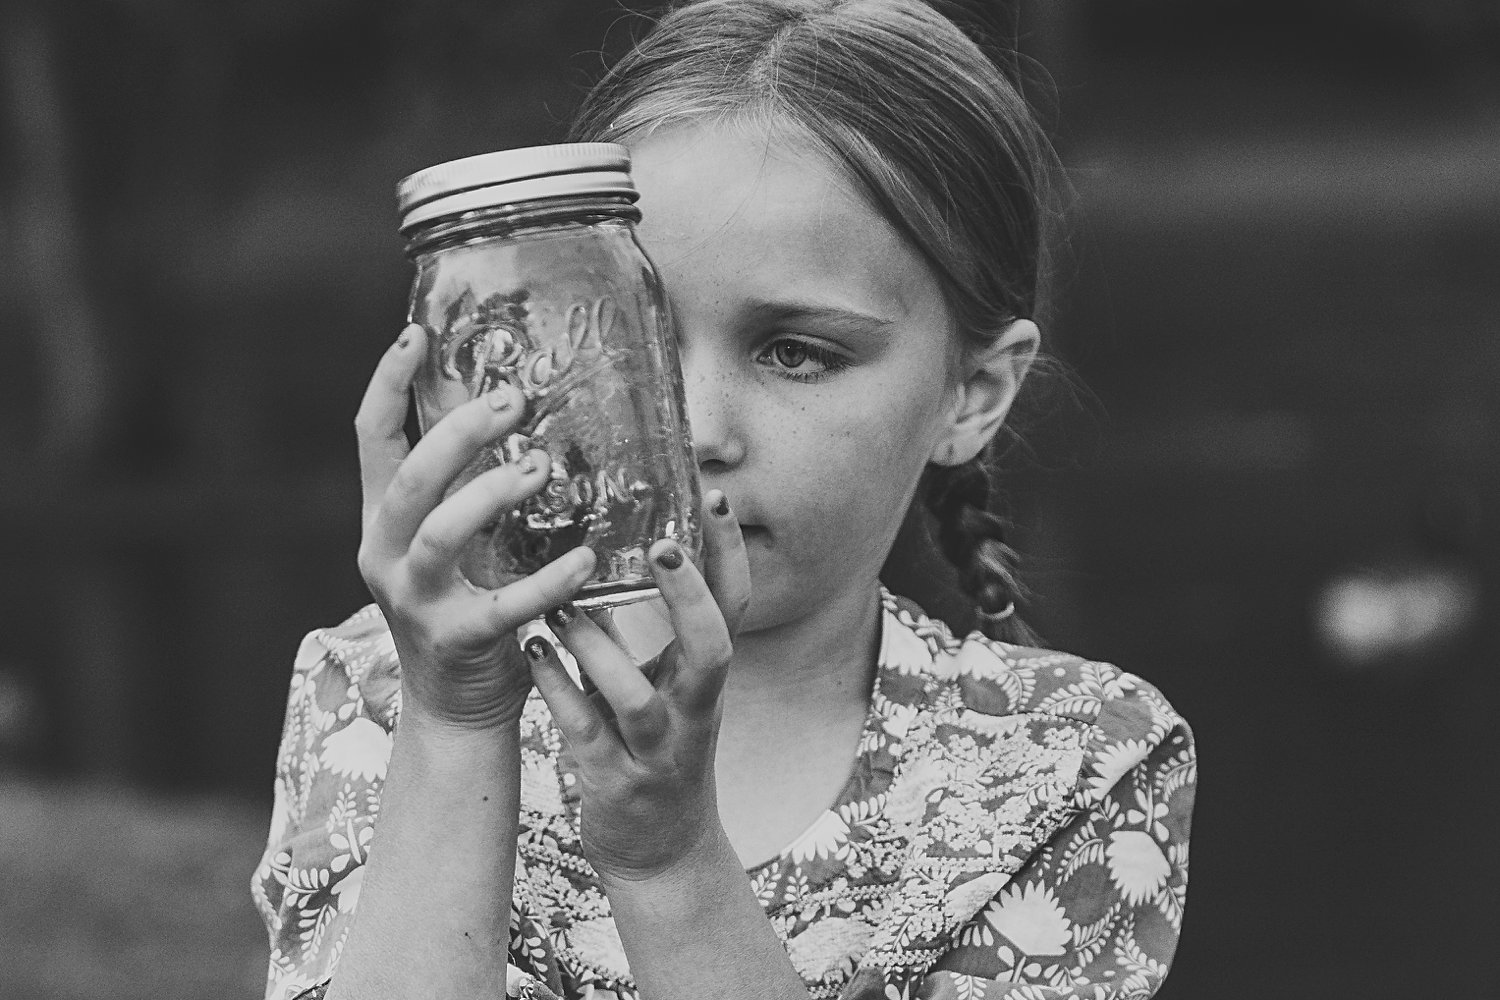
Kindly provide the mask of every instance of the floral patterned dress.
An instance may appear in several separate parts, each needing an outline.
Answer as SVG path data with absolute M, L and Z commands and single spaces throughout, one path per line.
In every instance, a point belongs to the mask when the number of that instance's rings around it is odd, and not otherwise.
M 777 857 L 746 874 L 812 997 L 846 1000 L 1119 1000 L 1152 996 L 1166 975 L 1183 920 L 1196 760 L 1190 729 L 1151 685 L 1108 664 L 996 642 L 976 633 L 960 640 L 904 599 L 885 593 L 876 682 L 853 773 L 839 800 Z M 371 605 L 337 628 L 311 633 L 297 655 L 279 760 L 269 842 L 251 889 L 271 935 L 267 998 L 318 997 L 334 973 L 357 901 L 399 708 L 399 663 L 380 611 Z M 522 811 L 512 915 L 507 996 L 542 1000 L 637 1000 L 610 906 L 578 844 L 579 797 L 573 764 L 542 700 L 534 692 L 523 715 Z

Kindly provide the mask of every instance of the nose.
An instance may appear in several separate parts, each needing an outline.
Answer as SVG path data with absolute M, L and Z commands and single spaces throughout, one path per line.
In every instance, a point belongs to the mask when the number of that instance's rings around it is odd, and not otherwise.
M 728 365 L 705 346 L 692 346 L 688 338 L 682 338 L 680 350 L 689 425 L 700 474 L 711 475 L 728 471 L 743 460 L 745 452 L 744 440 L 735 415 L 736 410 L 733 373 Z

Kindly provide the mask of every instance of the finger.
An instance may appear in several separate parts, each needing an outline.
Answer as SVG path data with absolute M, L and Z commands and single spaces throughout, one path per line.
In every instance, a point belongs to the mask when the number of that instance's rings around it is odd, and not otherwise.
M 406 327 L 381 358 L 367 387 L 354 421 L 361 467 L 364 517 L 367 523 L 392 477 L 409 450 L 404 428 L 407 413 L 409 387 L 423 357 L 426 340 L 423 328 L 415 323 Z
M 666 605 L 676 637 L 675 646 L 663 654 L 675 656 L 669 682 L 675 694 L 690 711 L 706 711 L 718 700 L 733 650 L 730 632 L 724 616 L 705 580 L 674 539 L 662 539 L 654 543 L 649 553 L 652 573 Z
M 520 390 L 507 382 L 451 411 L 425 433 L 389 478 L 372 532 L 372 542 L 392 552 L 405 552 L 425 518 L 431 513 L 467 466 L 473 465 L 483 449 L 518 425 L 526 402 Z
M 531 636 L 524 646 L 535 686 L 547 704 L 559 729 L 575 752 L 580 752 L 609 736 L 609 728 L 604 718 L 589 698 L 573 681 L 551 644 L 540 636 Z
M 667 723 L 666 707 L 652 683 L 606 632 L 575 608 L 561 607 L 548 614 L 546 620 L 549 627 L 579 664 L 580 673 L 588 676 L 613 711 L 616 723 L 626 746 L 635 752 L 652 748 L 665 732 Z
M 588 618 L 606 634 L 648 680 L 654 682 L 661 664 L 655 653 L 669 640 L 670 636 L 662 640 L 651 656 L 643 658 L 629 634 L 619 625 L 618 617 L 622 609 L 618 608 L 602 607 L 583 609 Z M 585 694 L 598 690 L 585 672 L 580 678 Z M 625 614 L 648 603 L 661 604 L 658 600 L 625 606 Z M 664 630 L 670 629 L 663 610 L 660 615 Z
M 598 627 L 619 647 L 631 656 L 629 642 L 617 624 L 613 614 L 608 607 L 584 609 L 586 616 Z
M 628 642 L 615 621 L 609 608 L 585 609 L 586 616 L 597 626 L 639 666 L 639 661 L 635 659 Z M 597 686 L 587 672 L 580 669 L 578 675 L 581 688 L 585 694 L 596 700 L 605 716 L 609 719 L 613 717 L 612 709 L 599 693 Z
M 726 495 L 720 490 L 711 490 L 704 498 L 705 515 L 702 519 L 705 555 L 704 575 L 708 586 L 719 606 L 731 635 L 737 634 L 750 600 L 751 582 L 747 552 L 742 532 Z
M 546 484 L 550 473 L 550 459 L 544 450 L 535 449 L 523 455 L 519 462 L 506 464 L 480 474 L 441 503 L 424 519 L 411 544 L 409 566 L 414 580 L 419 586 L 442 587 L 452 582 L 455 567 L 477 532 Z
M 475 590 L 458 599 L 463 602 L 458 612 L 462 620 L 474 622 L 477 635 L 501 637 L 513 632 L 526 623 L 542 617 L 546 612 L 570 601 L 593 574 L 595 555 L 588 547 L 578 546 L 531 574 L 495 590 Z

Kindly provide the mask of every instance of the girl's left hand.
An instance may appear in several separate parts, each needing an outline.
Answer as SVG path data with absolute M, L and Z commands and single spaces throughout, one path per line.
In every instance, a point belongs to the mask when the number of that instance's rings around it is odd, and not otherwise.
M 635 881 L 652 878 L 696 857 L 713 857 L 726 843 L 718 812 L 714 766 L 721 696 L 733 648 L 731 641 L 751 595 L 748 562 L 739 526 L 722 493 L 712 490 L 705 498 L 704 536 L 706 572 L 702 575 L 674 540 L 658 540 L 649 552 L 653 575 L 665 602 L 676 637 L 650 662 L 638 667 L 618 639 L 574 607 L 547 615 L 548 624 L 598 691 L 588 695 L 572 681 L 552 647 L 538 636 L 526 645 L 535 683 L 577 760 L 583 804 L 581 837 L 584 854 L 602 878 Z

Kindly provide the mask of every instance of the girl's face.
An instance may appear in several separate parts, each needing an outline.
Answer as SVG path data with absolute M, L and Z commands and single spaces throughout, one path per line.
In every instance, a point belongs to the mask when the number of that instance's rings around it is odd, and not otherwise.
M 922 258 L 823 156 L 747 133 L 689 128 L 664 130 L 633 144 L 633 173 L 642 197 L 641 241 L 659 267 L 675 313 L 691 428 L 703 486 L 725 491 L 743 527 L 754 593 L 744 629 L 750 631 L 796 622 L 875 582 L 925 466 L 953 423 L 955 336 L 939 285 Z

